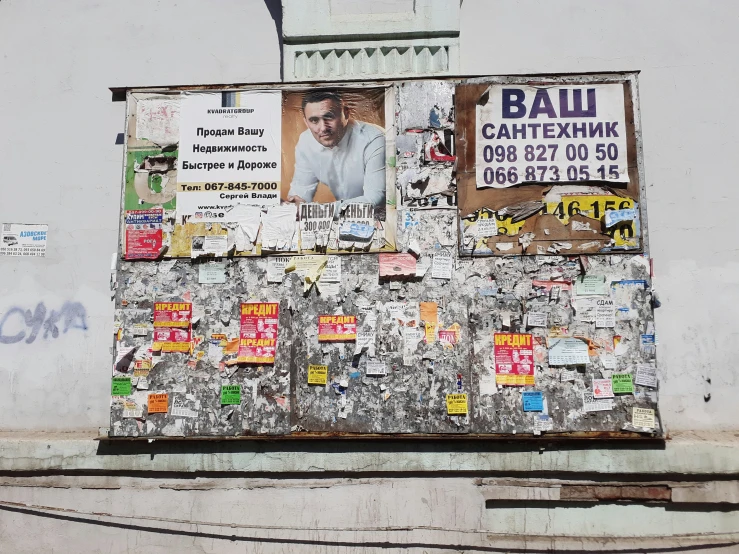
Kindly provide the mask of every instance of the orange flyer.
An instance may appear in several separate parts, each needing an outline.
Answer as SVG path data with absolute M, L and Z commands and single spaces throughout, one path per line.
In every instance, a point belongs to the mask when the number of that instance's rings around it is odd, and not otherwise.
M 438 323 L 438 306 L 436 302 L 419 302 L 420 314 L 420 320 L 430 323 Z
M 168 413 L 168 393 L 156 393 L 154 394 L 148 394 L 148 414 L 157 413 Z

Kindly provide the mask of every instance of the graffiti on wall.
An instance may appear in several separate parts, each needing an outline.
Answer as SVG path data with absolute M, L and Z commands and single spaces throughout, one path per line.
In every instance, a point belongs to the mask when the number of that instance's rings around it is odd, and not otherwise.
M 88 330 L 86 309 L 80 302 L 65 302 L 59 310 L 53 309 L 49 310 L 43 302 L 39 302 L 34 310 L 13 306 L 3 313 L 0 318 L 0 344 L 14 344 L 23 341 L 27 344 L 32 344 L 40 335 L 44 339 L 55 339 L 71 330 L 76 329 L 84 331 Z

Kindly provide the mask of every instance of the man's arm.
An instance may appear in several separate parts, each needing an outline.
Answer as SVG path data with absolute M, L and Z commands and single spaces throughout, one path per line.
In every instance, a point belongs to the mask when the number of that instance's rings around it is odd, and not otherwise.
M 367 144 L 364 149 L 364 178 L 363 195 L 350 199 L 344 201 L 344 203 L 350 202 L 369 203 L 379 207 L 385 203 L 386 193 L 386 182 L 385 169 L 386 165 L 385 150 L 385 134 L 379 134 Z
M 299 139 L 295 149 L 295 162 L 294 173 L 288 194 L 288 201 L 296 201 L 295 197 L 307 202 L 312 202 L 319 180 L 311 168 L 308 157 L 310 154 L 307 149 L 305 143 Z

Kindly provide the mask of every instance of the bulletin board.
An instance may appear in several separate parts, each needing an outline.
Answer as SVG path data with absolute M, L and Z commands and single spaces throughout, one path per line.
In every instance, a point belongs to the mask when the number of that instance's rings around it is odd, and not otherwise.
M 484 92 L 497 83 L 534 83 L 534 78 L 490 77 L 359 83 L 326 85 L 327 94 L 305 96 L 322 85 L 230 85 L 201 91 L 176 87 L 128 90 L 120 246 L 111 277 L 115 306 L 110 438 L 540 437 L 663 438 L 658 406 L 659 377 L 653 313 L 652 272 L 641 232 L 638 249 L 581 250 L 569 227 L 540 213 L 527 216 L 520 235 L 504 235 L 505 217 L 472 232 L 491 252 L 465 251 L 465 219 L 471 211 L 496 215 L 508 206 L 541 198 L 547 183 L 488 190 L 475 187 L 475 148 L 470 122 Z M 243 146 L 263 155 L 280 141 L 264 142 L 268 129 L 284 129 L 283 110 L 317 117 L 296 125 L 289 155 L 279 151 L 277 166 L 311 151 L 319 159 L 375 168 L 382 149 L 385 195 L 381 197 L 376 173 L 354 181 L 363 201 L 337 199 L 345 189 L 331 184 L 332 173 L 317 163 L 315 193 L 309 178 L 296 185 L 280 167 L 273 180 L 240 180 L 233 183 L 279 182 L 279 199 L 214 207 L 195 224 L 196 214 L 178 212 L 179 206 L 197 206 L 181 183 L 198 185 L 197 174 L 181 178 L 185 150 L 199 154 L 202 147 Z M 279 93 L 275 124 L 234 125 L 251 130 L 246 141 L 200 143 L 195 151 L 182 126 L 183 99 L 193 95 L 220 115 L 245 115 L 276 98 L 241 92 Z M 628 182 L 614 188 L 643 208 L 638 141 L 629 149 Z M 528 245 L 501 251 L 495 241 L 522 237 L 530 232 L 535 235 Z M 539 239 L 536 226 L 556 223 L 566 231 Z M 566 81 L 585 83 L 582 110 L 587 110 L 587 86 L 604 78 L 586 75 Z M 585 218 L 593 229 L 620 207 L 609 205 L 598 218 Z M 636 75 L 622 74 L 605 80 L 633 88 Z M 285 190 L 314 196 L 297 207 Z M 359 110 L 351 96 L 371 99 L 375 107 Z M 572 242 L 572 247 L 550 252 L 551 243 Z M 342 113 L 344 86 L 349 109 Z M 203 125 L 203 129 L 225 131 L 229 128 Z M 638 211 L 643 232 L 645 212 Z

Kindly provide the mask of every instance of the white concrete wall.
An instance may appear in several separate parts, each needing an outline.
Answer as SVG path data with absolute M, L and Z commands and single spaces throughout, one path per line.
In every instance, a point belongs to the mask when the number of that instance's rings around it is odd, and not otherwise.
M 310 553 L 552 551 L 590 552 L 681 547 L 681 551 L 737 552 L 739 511 L 701 507 L 674 511 L 663 505 L 552 506 L 491 501 L 487 504 L 473 476 L 602 474 L 688 474 L 728 479 L 737 474 L 736 433 L 696 438 L 687 432 L 661 449 L 638 447 L 538 449 L 520 445 L 478 443 L 459 455 L 447 444 L 283 443 L 118 444 L 98 447 L 93 433 L 72 434 L 18 433 L 19 437 L 0 436 L 0 552 L 189 552 Z M 88 328 L 14 344 L 0 344 L 0 430 L 69 431 L 107 426 L 113 314 L 108 287 L 111 252 L 116 250 L 122 147 L 113 143 L 123 128 L 123 103 L 111 104 L 108 86 L 261 81 L 279 81 L 279 49 L 273 21 L 261 0 L 176 1 L 0 0 L 0 222 L 49 223 L 49 255 L 43 259 L 0 259 L 0 321 L 11 308 L 58 310 L 66 300 L 84 305 Z M 461 74 L 487 74 L 596 71 L 641 69 L 641 93 L 652 249 L 663 307 L 658 311 L 663 412 L 669 429 L 737 429 L 734 406 L 738 327 L 731 319 L 738 301 L 734 177 L 732 151 L 736 142 L 736 22 L 739 8 L 732 0 L 693 2 L 678 0 L 464 0 L 461 13 Z M 17 335 L 24 327 L 14 318 L 2 335 Z
M 124 103 L 111 103 L 110 86 L 272 81 L 280 81 L 280 53 L 276 27 L 262 0 L 223 0 L 206 4 L 199 0 L 102 2 L 89 0 L 52 1 L 3 0 L 0 7 L 0 222 L 49 223 L 47 258 L 0 258 L 0 318 L 13 307 L 33 310 L 42 302 L 48 312 L 60 309 L 65 301 L 80 302 L 86 310 L 88 331 L 73 329 L 54 338 L 43 338 L 43 330 L 32 343 L 0 344 L 0 429 L 74 430 L 108 425 L 113 309 L 109 289 L 111 254 L 116 251 L 123 147 L 115 144 L 117 134 L 124 131 Z M 26 326 L 13 314 L 2 330 L 3 336 L 16 336 Z
M 739 355 L 739 325 L 735 318 L 739 304 L 739 257 L 737 253 L 737 218 L 735 213 L 739 192 L 734 176 L 738 135 L 739 105 L 735 99 L 739 76 L 736 53 L 739 42 L 736 31 L 739 4 L 733 1 L 644 0 L 464 0 L 461 17 L 461 70 L 463 74 L 491 74 L 639 70 L 651 251 L 655 266 L 655 285 L 663 305 L 655 312 L 661 380 L 660 405 L 668 429 L 737 429 L 736 404 L 739 387 L 735 365 Z M 703 399 L 710 392 L 710 402 Z
M 69 301 L 81 302 L 86 311 L 88 331 L 73 329 L 54 338 L 37 337 L 32 343 L 0 344 L 0 429 L 71 430 L 107 426 L 112 334 L 112 307 L 108 288 L 111 253 L 116 250 L 122 147 L 113 143 L 123 128 L 123 103 L 111 103 L 108 86 L 260 81 L 279 81 L 279 48 L 274 23 L 264 3 L 258 0 L 223 0 L 207 4 L 194 0 L 99 2 L 90 0 L 42 1 L 2 0 L 0 12 L 0 222 L 49 223 L 49 245 L 46 259 L 3 258 L 0 262 L 0 319 L 13 307 L 33 310 L 41 302 L 49 312 Z M 737 84 L 735 23 L 739 8 L 734 1 L 638 0 L 465 0 L 461 12 L 461 74 L 489 74 L 596 71 L 641 69 L 641 92 L 651 247 L 662 306 L 657 313 L 663 413 L 668 429 L 737 429 L 734 402 L 739 390 L 733 363 L 739 353 L 738 328 L 732 312 L 739 303 L 734 207 L 738 199 L 734 164 L 739 106 L 733 99 Z M 1 332 L 12 336 L 24 329 L 19 317 L 12 317 Z

